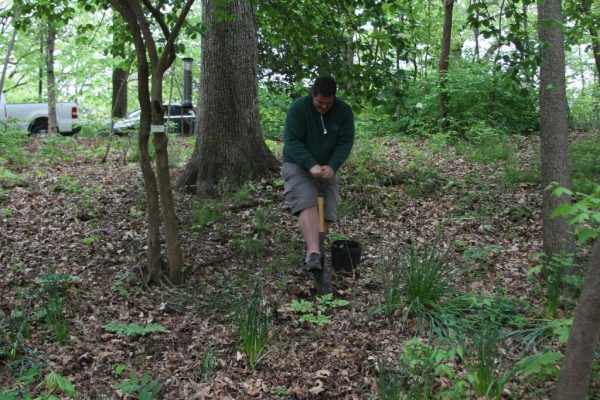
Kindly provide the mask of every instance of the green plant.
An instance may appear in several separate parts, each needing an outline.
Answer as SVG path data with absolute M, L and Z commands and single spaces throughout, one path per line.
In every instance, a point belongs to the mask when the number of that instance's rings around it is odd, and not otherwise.
M 45 318 L 52 328 L 56 340 L 61 344 L 66 344 L 67 342 L 69 331 L 69 323 L 64 311 L 64 300 L 60 292 L 52 291 L 49 295 L 48 301 L 44 307 L 45 313 Z
M 58 163 L 73 159 L 77 155 L 80 148 L 77 141 L 74 138 L 64 137 L 60 135 L 52 135 L 45 139 L 44 143 L 40 150 L 36 154 L 40 161 L 52 163 Z
M 196 222 L 192 225 L 192 229 L 199 230 L 204 229 L 207 225 L 216 223 L 222 221 L 224 218 L 224 205 L 221 201 L 213 200 L 207 200 L 197 211 Z
M 64 173 L 59 176 L 56 183 L 54 187 L 54 192 L 66 192 L 64 193 L 74 194 L 82 192 L 83 188 L 79 184 L 76 178 L 72 177 L 68 173 Z
M 238 202 L 249 200 L 251 197 L 252 193 L 256 191 L 256 189 L 251 181 L 247 181 L 233 194 L 233 198 L 237 201 L 240 201 Z
M 594 184 L 593 188 L 590 194 L 586 194 L 578 192 L 574 192 L 566 188 L 558 186 L 556 183 L 552 183 L 546 190 L 552 190 L 553 196 L 559 197 L 566 196 L 576 200 L 573 204 L 569 203 L 564 203 L 558 206 L 551 214 L 552 218 L 561 217 L 568 218 L 569 222 L 575 226 L 577 237 L 580 242 L 586 242 L 596 238 L 600 231 L 600 185 Z
M 263 296 L 258 284 L 254 289 L 250 297 L 247 301 L 242 301 L 237 312 L 237 320 L 238 336 L 242 352 L 248 357 L 248 363 L 251 368 L 254 369 L 262 354 L 268 338 L 268 330 L 270 322 L 270 310 Z
M 10 124 L 1 123 L 0 126 L 0 172 L 3 165 L 16 168 L 21 168 L 27 165 L 28 155 L 24 148 L 28 138 L 28 133 L 26 130 Z M 2 179 L 2 173 L 0 173 L 0 182 Z
M 316 325 L 320 325 L 331 324 L 332 322 L 331 318 L 326 313 L 329 309 L 334 308 L 343 307 L 349 304 L 348 300 L 338 299 L 334 300 L 331 293 L 318 296 L 317 295 L 316 302 L 311 302 L 304 300 L 298 300 L 294 299 L 289 306 L 289 310 L 300 314 L 299 322 L 305 322 Z
M 12 216 L 13 215 L 13 211 L 11 209 L 5 208 L 0 208 L 0 218 L 7 218 Z
M 569 158 L 571 162 L 572 178 L 572 188 L 574 192 L 589 195 L 593 193 L 595 187 L 600 180 L 600 135 L 596 133 L 595 135 L 589 138 L 585 138 L 577 139 L 570 144 L 569 149 Z
M 58 272 L 51 272 L 51 273 L 39 276 L 35 281 L 46 295 L 46 301 L 44 306 L 37 316 L 44 318 L 51 327 L 55 338 L 59 343 L 64 344 L 67 342 L 69 331 L 69 323 L 65 313 L 64 306 L 65 300 L 64 296 L 67 288 L 72 283 L 80 280 L 79 276 Z
M 383 309 L 387 315 L 394 313 L 400 306 L 402 299 L 402 277 L 401 264 L 392 260 L 387 257 L 384 257 L 381 263 L 378 264 L 377 272 L 381 281 L 381 285 L 383 293 L 383 298 L 384 302 Z
M 14 173 L 0 165 L 0 183 L 8 187 L 11 187 L 17 185 L 22 179 L 20 176 Z
M 197 367 L 199 376 L 201 380 L 205 380 L 211 377 L 215 372 L 218 366 L 218 360 L 216 355 L 213 349 L 208 349 L 206 353 L 202 356 L 202 361 Z
M 58 399 L 58 397 L 52 395 L 56 390 L 66 395 L 73 396 L 77 393 L 75 387 L 70 380 L 64 377 L 59 374 L 54 372 L 50 372 L 40 384 L 39 384 L 37 388 L 45 388 L 44 393 L 39 399 Z
M 83 238 L 83 242 L 88 245 L 92 245 L 99 240 L 99 236 L 97 235 L 90 235 Z
M 455 148 L 458 153 L 463 155 L 471 161 L 487 164 L 493 164 L 500 160 L 509 161 L 516 151 L 516 147 L 508 141 L 508 136 L 488 126 L 484 123 L 473 125 L 466 134 L 468 140 L 459 142 L 455 144 Z
M 110 332 L 113 332 L 131 337 L 132 336 L 145 336 L 145 335 L 157 332 L 166 332 L 165 328 L 161 324 L 155 323 L 151 323 L 144 326 L 134 323 L 128 324 L 124 324 L 117 322 L 111 322 L 105 326 L 105 329 Z
M 10 315 L 5 315 L 0 318 L 0 358 L 9 361 L 14 361 L 19 357 L 22 352 L 23 343 L 30 335 L 28 311 L 28 306 L 24 306 L 10 312 Z
M 498 375 L 496 371 L 497 345 L 500 336 L 498 328 L 495 323 L 486 320 L 481 324 L 482 328 L 474 333 L 471 339 L 472 358 L 467 358 L 467 379 L 471 384 L 475 393 L 479 397 L 498 397 L 511 375 L 510 373 L 502 374 Z
M 502 184 L 506 187 L 511 187 L 519 183 L 538 183 L 540 180 L 540 175 L 538 169 L 520 161 L 511 160 L 504 166 L 504 174 L 502 180 Z
M 232 245 L 233 249 L 237 251 L 241 255 L 246 258 L 252 259 L 254 260 L 259 258 L 265 254 L 268 250 L 267 245 L 264 239 L 249 237 L 245 237 L 238 235 L 232 239 Z
M 279 397 L 287 397 L 288 395 L 288 391 L 286 387 L 282 386 L 276 386 L 274 389 L 275 395 L 277 395 Z
M 255 213 L 252 223 L 252 229 L 258 233 L 263 233 L 271 231 L 271 226 L 273 217 L 273 213 L 263 208 L 258 208 Z
M 442 399 L 458 399 L 465 398 L 466 384 L 448 364 L 463 356 L 463 349 L 459 346 L 448 346 L 435 348 L 419 339 L 411 339 L 406 341 L 398 355 L 397 367 L 393 368 L 390 363 L 384 360 L 379 363 L 380 374 L 377 384 L 380 399 L 412 399 L 416 400 L 437 398 Z M 451 385 L 443 389 L 435 385 L 437 379 L 444 377 Z
M 158 395 L 162 389 L 163 385 L 159 380 L 153 379 L 146 371 L 140 377 L 129 365 L 123 364 L 118 364 L 115 368 L 115 375 L 119 377 L 124 373 L 128 373 L 128 378 L 124 379 L 119 383 L 118 388 L 123 394 L 137 394 L 137 398 L 140 400 L 150 400 L 158 398 Z
M 426 247 L 419 253 L 414 244 L 411 244 L 408 253 L 400 255 L 395 262 L 399 263 L 400 278 L 403 283 L 402 292 L 410 308 L 420 307 L 421 305 L 427 307 L 432 305 L 439 304 L 442 298 L 452 293 L 452 289 L 450 283 L 452 276 L 451 270 L 447 264 L 445 253 L 440 254 L 436 244 L 432 244 Z
M 546 302 L 545 313 L 550 317 L 555 317 L 560 303 L 560 299 L 562 294 L 567 271 L 574 265 L 574 260 L 573 255 L 556 255 L 550 258 L 544 257 L 544 261 L 542 270 L 544 271 L 546 294 Z

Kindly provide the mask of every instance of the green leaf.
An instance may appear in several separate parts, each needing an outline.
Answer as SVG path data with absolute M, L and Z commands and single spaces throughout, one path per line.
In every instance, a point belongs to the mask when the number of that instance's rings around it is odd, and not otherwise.
M 572 324 L 572 319 L 562 319 L 553 321 L 552 326 L 552 330 L 554 334 L 558 336 L 560 343 L 565 344 L 567 343 L 569 337 L 570 331 Z
M 567 203 L 563 203 L 556 207 L 551 214 L 551 217 L 554 218 L 569 215 L 571 210 L 571 205 Z
M 66 378 L 55 372 L 50 372 L 45 379 L 46 386 L 53 386 L 57 387 L 64 393 L 70 395 L 74 395 L 76 392 L 74 385 Z
M 557 370 L 556 366 L 559 362 L 561 358 L 561 354 L 557 352 L 545 352 L 541 353 L 537 353 L 518 362 L 517 365 L 523 375 L 528 376 L 534 374 L 546 373 L 547 374 L 554 374 Z
M 598 231 L 595 230 L 590 228 L 585 228 L 578 231 L 577 236 L 578 240 L 581 242 L 587 242 L 588 240 L 595 239 L 598 235 Z

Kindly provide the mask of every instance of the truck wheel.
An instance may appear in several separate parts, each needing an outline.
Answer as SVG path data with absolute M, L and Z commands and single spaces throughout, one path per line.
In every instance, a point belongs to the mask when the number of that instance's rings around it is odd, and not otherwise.
M 39 136 L 43 137 L 48 136 L 48 125 L 46 124 L 35 124 L 31 129 L 31 134 L 34 136 Z

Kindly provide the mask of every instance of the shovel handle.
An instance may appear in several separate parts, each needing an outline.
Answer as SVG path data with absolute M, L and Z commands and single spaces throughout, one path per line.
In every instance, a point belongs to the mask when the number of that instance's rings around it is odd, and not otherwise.
M 325 233 L 325 217 L 324 215 L 325 203 L 323 194 L 320 193 L 318 197 L 318 205 L 317 203 L 318 208 L 319 228 L 319 232 L 321 233 Z

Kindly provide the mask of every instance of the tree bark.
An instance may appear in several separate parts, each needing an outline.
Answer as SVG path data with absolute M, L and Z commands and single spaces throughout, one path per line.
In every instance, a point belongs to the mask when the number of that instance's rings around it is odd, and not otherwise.
M 152 112 L 150 102 L 150 94 L 148 82 L 149 78 L 149 69 L 144 40 L 141 35 L 139 26 L 135 14 L 126 1 L 110 0 L 127 22 L 132 35 L 137 58 L 138 84 L 138 95 L 141 112 L 138 145 L 140 156 L 140 163 L 144 184 L 147 204 L 146 206 L 148 227 L 147 242 L 148 249 L 146 262 L 149 282 L 158 283 L 162 277 L 160 239 L 160 209 L 156 176 L 152 167 L 148 149 L 150 134 L 150 124 Z
M 447 105 L 448 101 L 447 82 L 447 75 L 449 67 L 449 61 L 451 45 L 451 39 L 452 19 L 454 0 L 444 0 L 444 21 L 441 45 L 441 52 L 439 64 L 439 73 L 440 83 L 439 96 L 441 129 L 445 132 L 448 128 L 448 116 Z
M 18 29 L 14 28 L 13 31 L 11 38 L 8 45 L 0 78 L 0 94 L 3 90 L 4 84 L 7 70 L 10 59 L 11 54 L 13 50 L 15 41 L 16 40 L 17 30 Z M 17 19 L 18 16 L 13 17 Z
M 553 395 L 553 400 L 584 400 L 588 394 L 593 362 L 595 357 L 597 345 L 600 333 L 600 239 L 598 237 L 593 248 L 581 295 L 579 299 L 567 345 L 565 357 L 562 363 L 558 382 Z
M 57 133 L 56 101 L 56 81 L 54 67 L 54 54 L 56 35 L 56 27 L 52 17 L 48 17 L 47 24 L 48 29 L 47 36 L 47 55 L 46 59 L 47 79 L 47 89 L 48 97 L 47 101 L 48 105 L 48 134 L 52 135 Z
M 277 161 L 265 144 L 261 134 L 258 107 L 257 56 L 257 40 L 252 7 L 247 0 L 233 0 L 226 5 L 216 0 L 203 0 L 203 20 L 208 28 L 207 34 L 202 39 L 201 81 L 196 130 L 197 139 L 194 152 L 183 173 L 179 178 L 177 187 L 191 189 L 202 198 L 214 195 L 216 184 L 222 181 L 235 188 L 248 179 L 252 179 L 277 167 Z M 221 19 L 216 16 L 225 11 L 235 18 Z M 227 10 L 218 9 L 227 6 Z
M 597 28 L 594 24 L 594 19 L 590 19 L 591 21 L 588 25 L 588 30 L 590 34 L 591 38 L 593 54 L 595 62 L 597 74 L 600 76 L 600 38 L 598 37 L 598 33 Z M 583 12 L 588 15 L 591 13 L 592 0 L 583 0 Z
M 565 84 L 564 34 L 561 27 L 562 23 L 561 0 L 545 0 L 538 2 L 539 35 L 541 47 L 540 92 L 540 126 L 541 148 L 541 166 L 542 184 L 544 188 L 553 182 L 557 182 L 561 186 L 570 188 L 571 184 L 568 149 L 567 112 Z M 556 218 L 551 217 L 552 211 L 561 204 L 570 201 L 566 196 L 560 197 L 553 196 L 550 190 L 544 190 L 543 195 L 542 223 L 543 229 L 543 247 L 545 255 L 549 259 L 554 256 L 574 253 L 575 247 L 574 238 L 569 223 L 564 217 Z
M 113 68 L 112 77 L 112 101 L 111 118 L 124 118 L 127 112 L 127 88 L 129 74 L 129 70 L 124 68 L 124 66 L 118 66 Z M 117 58 L 124 60 L 127 56 L 125 50 L 125 44 L 114 34 L 113 41 L 113 49 L 112 54 L 113 58 Z M 113 18 L 113 29 L 116 33 L 120 29 L 126 28 L 121 18 L 116 15 Z

